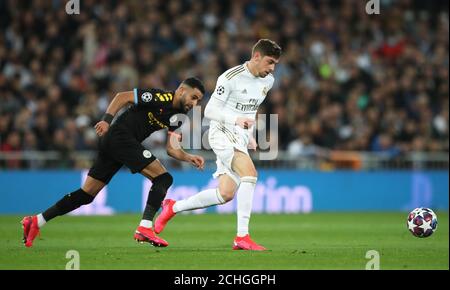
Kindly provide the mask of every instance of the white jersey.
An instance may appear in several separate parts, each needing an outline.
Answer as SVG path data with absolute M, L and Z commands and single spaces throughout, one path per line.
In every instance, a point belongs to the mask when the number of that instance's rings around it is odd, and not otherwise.
M 274 77 L 270 74 L 263 78 L 256 77 L 248 71 L 247 63 L 232 68 L 223 73 L 218 79 L 215 90 L 205 110 L 205 114 L 211 119 L 209 133 L 209 143 L 217 157 L 217 170 L 212 176 L 217 177 L 223 174 L 228 174 L 238 185 L 240 178 L 233 170 L 231 165 L 235 149 L 248 154 L 247 148 L 251 132 L 235 125 L 236 118 L 241 117 L 249 118 L 255 120 L 258 108 L 265 98 L 268 92 L 273 87 Z
M 246 62 L 244 64 L 234 67 L 224 72 L 218 79 L 215 90 L 211 97 L 223 101 L 224 105 L 222 113 L 226 116 L 227 119 L 235 119 L 238 117 L 243 117 L 250 118 L 255 120 L 258 108 L 265 98 L 268 92 L 272 88 L 274 81 L 274 77 L 270 74 L 263 78 L 255 77 L 249 70 Z M 218 122 L 214 120 L 211 120 L 211 126 L 216 126 Z

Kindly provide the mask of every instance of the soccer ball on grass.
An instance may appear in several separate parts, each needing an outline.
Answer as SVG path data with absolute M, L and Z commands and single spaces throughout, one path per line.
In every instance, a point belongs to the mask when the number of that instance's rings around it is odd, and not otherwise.
M 430 209 L 421 207 L 422 208 L 417 208 L 410 212 L 408 216 L 407 223 L 408 230 L 415 236 L 421 238 L 428 237 L 432 235 L 436 231 L 437 227 L 437 217 L 435 213 Z

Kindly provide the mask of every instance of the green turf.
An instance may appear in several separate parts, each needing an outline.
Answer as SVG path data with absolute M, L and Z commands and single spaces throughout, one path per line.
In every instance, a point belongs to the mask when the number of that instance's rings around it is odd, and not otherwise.
M 231 251 L 231 245 L 235 232 L 236 220 L 235 215 L 219 215 L 215 214 L 195 215 L 177 215 L 161 235 L 171 244 L 166 248 L 155 248 L 147 244 L 138 244 L 132 239 L 133 232 L 139 219 L 139 215 L 120 215 L 108 217 L 62 217 L 54 220 L 45 226 L 32 248 L 25 248 L 21 243 L 20 216 L 0 216 L 0 269 L 65 269 L 67 261 L 66 252 L 70 250 L 77 250 L 80 255 L 80 269 L 365 269 L 367 261 L 365 252 L 376 249 L 380 254 L 380 269 L 449 269 L 449 251 L 448 212 L 438 212 L 438 229 L 431 237 L 423 239 L 413 237 L 406 229 L 406 213 L 320 213 L 293 215 L 253 215 L 251 223 L 252 237 L 271 250 L 265 252 Z

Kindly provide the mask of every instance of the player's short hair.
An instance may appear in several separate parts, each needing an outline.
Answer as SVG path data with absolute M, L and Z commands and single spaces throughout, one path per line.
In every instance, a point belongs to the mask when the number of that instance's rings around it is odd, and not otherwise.
M 195 77 L 191 77 L 186 79 L 181 83 L 188 85 L 192 88 L 196 88 L 203 94 L 205 94 L 205 89 L 203 84 L 201 80 Z
M 260 52 L 262 56 L 268 56 L 273 57 L 277 59 L 280 58 L 282 50 L 280 46 L 275 42 L 271 40 L 267 39 L 261 39 L 253 46 L 252 51 L 252 57 L 256 51 Z

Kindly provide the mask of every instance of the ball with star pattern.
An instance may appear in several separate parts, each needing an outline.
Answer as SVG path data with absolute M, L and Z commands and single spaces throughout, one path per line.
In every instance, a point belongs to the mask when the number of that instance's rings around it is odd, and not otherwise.
M 435 232 L 437 228 L 437 216 L 431 209 L 422 207 L 421 208 L 417 208 L 410 212 L 408 216 L 407 223 L 408 230 L 416 237 L 423 238 L 431 236 Z

